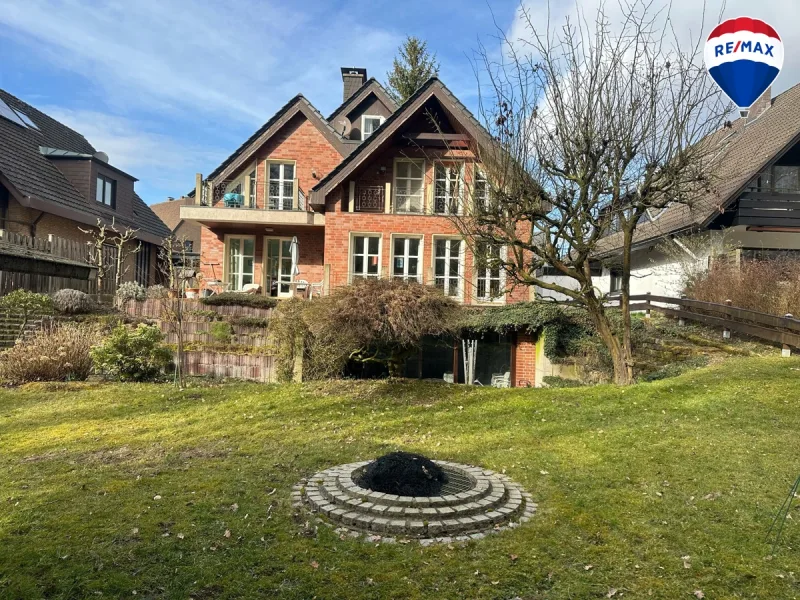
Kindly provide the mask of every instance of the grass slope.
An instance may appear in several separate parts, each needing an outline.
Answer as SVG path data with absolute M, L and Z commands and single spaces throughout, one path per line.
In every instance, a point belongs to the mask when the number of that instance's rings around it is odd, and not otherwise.
M 269 386 L 240 384 L 178 390 L 163 385 L 36 385 L 0 392 L 0 597 L 69 599 L 102 597 L 218 599 L 244 597 L 317 598 L 693 598 L 697 589 L 708 598 L 794 598 L 800 596 L 800 510 L 788 522 L 783 546 L 774 558 L 763 536 L 800 468 L 797 457 L 800 422 L 800 360 L 741 358 L 675 378 L 625 389 L 610 387 L 552 390 L 495 390 L 438 384 L 370 382 Z M 289 489 L 300 478 L 330 465 L 369 458 L 399 448 L 504 471 L 531 491 L 539 505 L 539 514 L 524 527 L 462 547 L 369 544 L 337 537 L 333 530 L 292 514 Z

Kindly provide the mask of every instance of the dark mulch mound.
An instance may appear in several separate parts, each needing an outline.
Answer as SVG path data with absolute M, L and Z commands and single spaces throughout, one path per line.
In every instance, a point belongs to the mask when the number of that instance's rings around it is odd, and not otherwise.
M 408 496 L 430 496 L 439 495 L 444 484 L 448 481 L 446 473 L 436 464 L 422 455 L 404 452 L 393 452 L 380 457 L 371 463 L 367 465 L 356 483 L 361 486 L 375 491 L 392 494 Z

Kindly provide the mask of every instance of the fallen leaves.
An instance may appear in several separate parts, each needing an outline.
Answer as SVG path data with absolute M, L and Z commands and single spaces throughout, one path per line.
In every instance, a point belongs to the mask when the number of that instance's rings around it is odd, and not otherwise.
M 700 590 L 695 590 L 693 593 L 694 596 L 699 599 L 703 599 L 705 597 L 704 593 Z
M 585 571 L 589 571 L 593 569 L 594 568 L 593 565 L 589 564 L 587 565 L 585 565 L 584 568 Z
M 318 569 L 319 567 L 319 563 L 316 561 L 311 561 L 310 566 L 314 569 Z
M 224 533 L 224 537 L 226 538 L 230 538 L 231 536 L 231 531 L 228 529 L 226 529 Z
M 618 590 L 615 588 L 610 588 L 607 594 L 606 593 L 606 598 L 610 598 L 616 595 Z
M 690 559 L 690 555 L 686 555 L 681 557 L 683 561 L 683 565 L 685 569 L 690 569 L 691 565 L 689 561 Z

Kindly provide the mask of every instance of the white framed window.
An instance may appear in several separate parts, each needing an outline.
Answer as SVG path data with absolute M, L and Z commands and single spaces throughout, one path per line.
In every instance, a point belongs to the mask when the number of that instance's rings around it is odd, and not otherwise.
M 381 246 L 382 238 L 381 234 L 352 234 L 351 241 L 350 278 L 351 281 L 360 278 L 380 278 Z
M 382 125 L 385 120 L 384 116 L 370 115 L 363 115 L 361 119 L 361 139 L 365 140 L 369 137 Z
M 226 273 L 226 279 L 232 291 L 242 290 L 245 285 L 254 283 L 255 267 L 255 236 L 236 236 L 226 235 L 225 239 L 226 251 L 226 264 L 227 268 Z
M 255 168 L 248 174 L 249 186 L 249 197 L 248 199 L 250 208 L 256 208 L 257 190 L 257 172 Z
M 464 241 L 458 238 L 435 237 L 433 241 L 434 284 L 442 290 L 446 296 L 462 298 L 462 288 L 464 257 Z
M 292 293 L 291 284 L 293 280 L 291 250 L 291 238 L 265 236 L 264 241 L 264 250 L 266 275 L 267 295 L 274 297 L 291 297 Z
M 96 178 L 96 201 L 111 208 L 116 208 L 116 181 L 102 174 L 98 174 Z
M 392 265 L 391 269 L 392 277 L 406 281 L 415 281 L 422 282 L 422 272 L 423 238 L 420 236 L 414 236 L 402 234 L 392 235 Z
M 394 201 L 395 211 L 401 213 L 422 213 L 424 204 L 424 181 L 425 165 L 424 160 L 397 158 L 394 163 Z
M 473 199 L 475 207 L 478 212 L 487 212 L 490 207 L 489 198 L 490 190 L 487 178 L 483 170 L 476 166 L 474 172 L 473 195 Z
M 505 300 L 505 273 L 501 267 L 500 262 L 506 258 L 506 248 L 502 246 L 486 244 L 480 244 L 476 249 L 475 263 L 476 281 L 476 299 L 480 302 L 499 302 Z
M 291 162 L 268 162 L 266 167 L 267 173 L 268 195 L 267 208 L 270 210 L 292 210 L 293 208 L 295 193 L 295 164 Z
M 462 189 L 462 180 L 463 163 L 451 163 L 449 164 L 437 162 L 434 171 L 434 199 L 433 212 L 436 214 L 459 214 L 461 211 Z

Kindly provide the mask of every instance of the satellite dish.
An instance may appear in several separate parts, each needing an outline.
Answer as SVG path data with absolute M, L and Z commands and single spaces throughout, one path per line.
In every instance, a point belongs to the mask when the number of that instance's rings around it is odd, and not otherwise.
M 352 128 L 351 122 L 346 118 L 341 118 L 336 121 L 336 125 L 335 130 L 344 138 L 349 139 Z
M 94 157 L 103 162 L 108 163 L 109 163 L 109 157 L 107 153 L 100 151 L 99 151 L 94 154 Z

